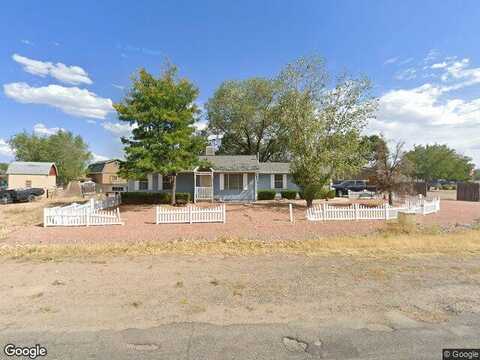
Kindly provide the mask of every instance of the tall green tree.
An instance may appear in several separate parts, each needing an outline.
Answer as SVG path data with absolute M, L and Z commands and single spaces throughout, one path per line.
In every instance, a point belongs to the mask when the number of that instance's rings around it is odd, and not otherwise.
M 181 171 L 190 170 L 200 163 L 198 157 L 205 144 L 204 138 L 196 135 L 194 125 L 198 111 L 195 104 L 198 94 L 198 89 L 187 79 L 180 79 L 177 75 L 177 68 L 169 65 L 163 73 L 157 78 L 142 69 L 134 76 L 131 87 L 122 102 L 114 104 L 120 120 L 128 122 L 133 128 L 131 138 L 122 138 L 125 148 L 125 160 L 121 166 L 121 174 L 125 177 L 131 179 L 137 179 L 145 177 L 148 173 L 157 173 L 173 176 L 172 205 L 176 202 L 175 196 L 176 192 L 177 174 Z
M 283 129 L 276 115 L 276 98 L 277 90 L 276 81 L 262 78 L 252 78 L 247 80 L 235 81 L 225 81 L 215 92 L 213 96 L 205 105 L 209 131 L 214 134 L 223 135 L 219 153 L 236 155 L 240 154 L 247 155 L 258 155 L 261 162 L 286 159 L 286 144 Z
M 56 164 L 58 171 L 57 182 L 60 184 L 66 184 L 70 181 L 84 175 L 88 162 L 93 158 L 88 149 L 88 146 L 80 136 L 67 131 L 60 131 L 49 136 L 39 136 L 25 132 L 19 133 L 13 136 L 9 141 L 10 146 L 15 153 L 16 160 L 21 161 L 52 162 Z
M 411 151 L 406 154 L 407 158 L 412 162 L 413 166 L 414 176 L 419 179 L 429 182 L 438 179 L 443 179 L 455 181 L 464 181 L 470 179 L 474 166 L 471 158 L 460 154 L 446 145 L 435 144 L 433 145 L 418 145 Z
M 288 135 L 288 147 L 291 157 L 291 169 L 294 180 L 303 189 L 305 194 L 315 194 L 309 188 L 322 188 L 333 178 L 339 178 L 346 174 L 355 173 L 366 162 L 361 134 L 369 118 L 374 118 L 377 105 L 377 100 L 369 94 L 370 84 L 367 79 L 354 79 L 347 76 L 340 76 L 332 88 L 328 87 L 328 75 L 325 69 L 323 59 L 315 57 L 300 59 L 286 67 L 279 76 L 280 91 L 278 98 L 279 109 L 278 114 Z M 311 206 L 314 198 L 308 197 L 306 205 Z

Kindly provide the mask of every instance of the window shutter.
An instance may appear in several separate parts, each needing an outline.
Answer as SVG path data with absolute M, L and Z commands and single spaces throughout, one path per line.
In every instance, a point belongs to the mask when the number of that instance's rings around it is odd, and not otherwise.
M 153 178 L 152 174 L 148 174 L 147 177 L 147 188 L 149 191 L 153 190 Z
M 283 174 L 282 188 L 285 189 L 287 189 L 288 185 L 287 184 L 287 174 Z
M 158 190 L 161 190 L 159 191 L 163 190 L 163 176 L 160 174 L 158 174 Z
M 219 181 L 220 191 L 224 190 L 224 175 L 225 174 L 221 173 L 219 175 Z
M 248 190 L 248 175 L 249 174 L 245 173 L 243 175 L 243 190 Z
M 273 174 L 271 174 L 270 183 L 270 188 L 273 189 L 275 188 L 275 175 Z

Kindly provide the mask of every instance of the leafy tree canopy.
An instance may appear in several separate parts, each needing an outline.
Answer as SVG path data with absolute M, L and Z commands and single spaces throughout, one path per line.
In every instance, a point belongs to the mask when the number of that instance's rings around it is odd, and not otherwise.
M 57 182 L 61 184 L 66 184 L 70 181 L 84 175 L 86 167 L 92 156 L 88 149 L 88 146 L 80 136 L 67 131 L 60 131 L 55 134 L 48 136 L 39 136 L 25 132 L 19 133 L 13 136 L 9 141 L 10 146 L 15 153 L 16 161 L 54 162 L 58 170 Z
M 365 127 L 369 118 L 373 119 L 378 101 L 369 94 L 370 84 L 368 80 L 363 78 L 355 79 L 346 76 L 342 76 L 338 78 L 333 88 L 328 87 L 328 75 L 325 70 L 323 59 L 316 57 L 300 59 L 286 67 L 279 76 L 280 91 L 278 99 L 279 105 L 278 115 L 288 135 L 288 148 L 292 159 L 291 164 L 292 174 L 296 183 L 303 189 L 312 186 L 326 185 L 333 176 L 339 178 L 346 174 L 350 174 L 359 170 L 361 166 L 365 164 L 365 145 L 362 141 L 361 132 Z M 306 199 L 309 206 L 312 199 Z
M 198 156 L 203 149 L 205 144 L 204 138 L 196 135 L 194 125 L 198 111 L 195 102 L 198 95 L 198 90 L 188 79 L 179 79 L 177 75 L 177 68 L 169 65 L 159 78 L 156 78 L 142 68 L 133 79 L 131 87 L 122 102 L 114 104 L 120 120 L 127 121 L 133 128 L 132 137 L 123 139 L 126 160 L 121 164 L 121 174 L 127 178 L 138 179 L 145 177 L 149 173 L 157 173 L 174 176 L 172 203 L 175 203 L 176 176 L 178 172 L 193 168 L 199 164 Z
M 435 144 L 425 146 L 421 145 L 415 146 L 413 150 L 406 155 L 413 165 L 414 176 L 418 179 L 421 179 L 428 182 L 437 179 L 443 179 L 455 181 L 462 181 L 470 179 L 474 165 L 471 158 L 457 153 L 455 150 L 450 148 L 446 145 Z
M 240 154 L 247 155 L 259 155 L 260 161 L 284 160 L 286 156 L 286 143 L 281 125 L 276 116 L 276 81 L 262 78 L 252 78 L 247 80 L 237 81 L 226 81 L 220 85 L 213 96 L 206 104 L 208 123 L 208 129 L 211 133 L 223 135 L 219 153 L 236 155 Z

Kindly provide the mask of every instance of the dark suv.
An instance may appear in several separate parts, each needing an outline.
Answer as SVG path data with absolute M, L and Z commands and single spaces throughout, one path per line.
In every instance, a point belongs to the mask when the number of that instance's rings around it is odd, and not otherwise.
M 1 190 L 0 191 L 0 204 L 3 204 L 19 202 L 28 202 L 35 201 L 36 197 L 40 196 L 44 194 L 44 190 L 40 188 L 29 188 L 27 189 Z
M 367 185 L 367 181 L 363 180 L 346 180 L 339 183 L 333 185 L 331 186 L 335 189 L 336 195 L 337 196 L 342 196 L 347 195 L 349 190 L 352 191 L 358 192 L 366 190 L 370 191 L 374 191 L 376 190 L 374 186 L 369 186 Z

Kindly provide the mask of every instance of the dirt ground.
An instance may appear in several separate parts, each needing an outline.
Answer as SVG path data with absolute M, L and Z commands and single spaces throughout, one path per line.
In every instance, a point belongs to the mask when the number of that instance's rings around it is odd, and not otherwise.
M 145 256 L 133 258 L 98 258 L 61 262 L 21 262 L 9 260 L 0 261 L 0 306 L 1 330 L 55 331 L 113 329 L 122 329 L 131 327 L 144 328 L 175 322 L 205 322 L 222 325 L 248 323 L 285 323 L 300 322 L 326 325 L 333 323 L 350 328 L 367 328 L 373 331 L 390 331 L 397 326 L 414 326 L 418 323 L 439 323 L 461 314 L 480 313 L 480 261 L 478 257 L 428 257 L 397 259 L 364 259 L 357 257 L 255 256 L 247 257 L 189 256 Z
M 17 204 L 0 207 L 0 228 L 2 219 L 10 218 L 8 230 L 4 232 L 2 243 L 8 244 L 91 243 L 114 242 L 141 242 L 201 239 L 208 240 L 223 238 L 238 238 L 269 241 L 276 240 L 294 240 L 313 239 L 337 236 L 344 236 L 369 234 L 385 227 L 386 221 L 348 221 L 312 222 L 305 220 L 305 202 L 296 202 L 294 208 L 295 223 L 289 223 L 288 203 L 227 204 L 227 224 L 154 224 L 155 206 L 134 205 L 121 207 L 121 215 L 125 225 L 93 227 L 42 228 L 42 204 Z M 453 201 L 444 200 L 441 204 L 440 213 L 417 217 L 416 221 L 424 226 L 438 226 L 445 229 L 450 229 L 460 225 L 471 224 L 480 218 L 480 203 Z M 333 202 L 346 202 L 340 199 Z M 29 210 L 32 205 L 35 210 Z

